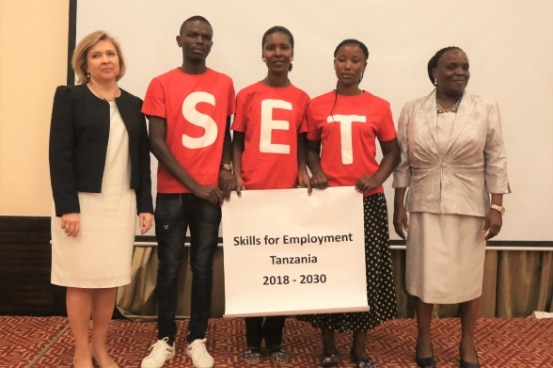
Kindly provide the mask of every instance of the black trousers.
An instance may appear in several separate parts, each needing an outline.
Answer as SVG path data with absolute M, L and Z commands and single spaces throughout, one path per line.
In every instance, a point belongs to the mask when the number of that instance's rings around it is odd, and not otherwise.
M 283 334 L 283 330 L 285 323 L 285 316 L 272 316 L 268 317 L 245 317 L 247 347 L 261 347 L 262 340 L 265 339 L 265 346 L 270 349 L 273 348 L 280 348 Z

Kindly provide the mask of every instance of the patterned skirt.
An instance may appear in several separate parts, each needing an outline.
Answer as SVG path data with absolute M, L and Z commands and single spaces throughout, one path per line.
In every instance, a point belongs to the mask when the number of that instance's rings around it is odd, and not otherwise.
M 392 269 L 391 253 L 389 247 L 389 232 L 386 200 L 383 193 L 379 193 L 364 198 L 364 224 L 367 288 L 367 295 L 370 312 L 364 312 L 308 315 L 296 317 L 300 320 L 311 322 L 313 327 L 334 330 L 339 332 L 368 330 L 377 326 L 381 323 L 397 317 L 397 304 Z

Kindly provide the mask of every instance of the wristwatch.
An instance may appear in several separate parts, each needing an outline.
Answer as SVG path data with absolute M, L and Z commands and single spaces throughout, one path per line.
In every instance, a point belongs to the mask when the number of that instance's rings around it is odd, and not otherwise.
M 496 210 L 500 212 L 502 216 L 505 212 L 505 208 L 502 206 L 494 204 L 490 204 L 490 208 Z
M 232 167 L 230 163 L 225 163 L 221 165 L 220 169 L 223 170 L 227 171 L 232 172 Z

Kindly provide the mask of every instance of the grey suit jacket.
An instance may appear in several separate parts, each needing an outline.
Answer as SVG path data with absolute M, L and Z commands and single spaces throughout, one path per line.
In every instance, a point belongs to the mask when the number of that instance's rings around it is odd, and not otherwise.
M 478 216 L 485 216 L 489 209 L 489 193 L 510 193 L 507 173 L 505 148 L 503 142 L 499 106 L 495 103 L 465 92 L 459 107 L 445 154 L 440 154 L 436 137 L 436 90 L 426 96 L 409 102 L 403 107 L 398 124 L 398 138 L 401 150 L 401 161 L 393 176 L 393 188 L 408 188 L 406 204 L 407 211 Z

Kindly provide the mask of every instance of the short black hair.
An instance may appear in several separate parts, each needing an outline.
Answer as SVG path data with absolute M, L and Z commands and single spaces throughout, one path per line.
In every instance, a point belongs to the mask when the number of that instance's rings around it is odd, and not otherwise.
M 212 27 L 209 21 L 204 17 L 199 15 L 195 15 L 195 16 L 190 17 L 184 21 L 181 25 L 179 32 L 179 34 L 182 34 L 182 31 L 185 25 L 190 22 L 194 21 L 198 21 L 203 22 L 207 24 L 212 28 Z
M 366 45 L 362 42 L 356 39 L 346 39 L 342 41 L 341 41 L 335 49 L 334 54 L 335 58 L 340 48 L 346 45 L 357 45 L 362 51 L 365 57 L 365 61 L 367 61 L 369 57 L 369 51 Z
M 439 50 L 432 56 L 428 62 L 427 66 L 427 70 L 429 78 L 432 84 L 434 84 L 434 79 L 432 71 L 433 69 L 437 68 L 439 60 L 444 53 L 451 50 L 459 50 L 464 52 L 460 47 L 454 46 L 449 46 L 443 48 Z
M 280 26 L 274 26 L 265 31 L 262 38 L 262 48 L 264 47 L 266 40 L 267 36 L 268 36 L 274 33 L 283 33 L 287 35 L 289 39 L 292 49 L 294 48 L 294 38 L 291 32 L 286 27 Z

